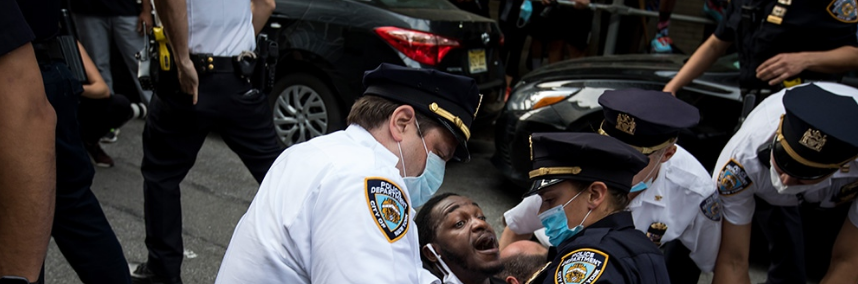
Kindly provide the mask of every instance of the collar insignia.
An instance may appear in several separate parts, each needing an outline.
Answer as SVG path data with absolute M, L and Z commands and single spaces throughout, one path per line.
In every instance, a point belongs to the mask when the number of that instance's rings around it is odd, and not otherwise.
M 817 152 L 821 151 L 827 140 L 827 135 L 822 134 L 819 130 L 808 129 L 803 135 L 799 142 L 800 144 L 809 148 Z
M 616 128 L 628 134 L 634 135 L 636 128 L 636 123 L 633 117 L 629 116 L 628 114 L 620 113 L 617 118 Z

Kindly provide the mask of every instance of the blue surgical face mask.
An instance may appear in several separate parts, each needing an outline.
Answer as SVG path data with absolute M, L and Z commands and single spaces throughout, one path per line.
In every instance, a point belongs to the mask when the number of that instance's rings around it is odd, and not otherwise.
M 517 26 L 521 28 L 522 27 L 528 23 L 533 11 L 532 5 L 530 0 L 525 0 L 520 7 L 520 11 L 519 18 L 517 22 Z
M 419 128 L 419 123 L 417 123 L 417 129 L 423 143 L 424 149 L 427 154 L 427 158 L 423 173 L 419 176 L 415 177 L 409 177 L 406 172 L 405 161 L 400 144 L 398 143 L 403 172 L 406 176 L 402 178 L 409 193 L 412 207 L 419 207 L 426 203 L 431 197 L 441 186 L 445 172 L 445 166 L 446 162 L 434 153 L 429 152 Z
M 538 216 L 546 230 L 545 231 L 551 245 L 557 247 L 564 241 L 572 237 L 583 230 L 583 224 L 584 222 L 592 211 L 591 209 L 582 220 L 580 224 L 571 229 L 568 226 L 568 221 L 565 213 L 564 208 L 582 193 L 584 192 L 581 191 L 564 204 L 551 208 L 540 214 Z

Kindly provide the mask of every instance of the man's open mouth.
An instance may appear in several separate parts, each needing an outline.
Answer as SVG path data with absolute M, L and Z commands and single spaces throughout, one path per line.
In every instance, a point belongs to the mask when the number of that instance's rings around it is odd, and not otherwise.
M 498 248 L 498 244 L 496 238 L 493 234 L 489 233 L 485 233 L 477 238 L 477 239 L 474 243 L 474 247 L 477 251 L 481 252 L 490 253 L 496 253 Z

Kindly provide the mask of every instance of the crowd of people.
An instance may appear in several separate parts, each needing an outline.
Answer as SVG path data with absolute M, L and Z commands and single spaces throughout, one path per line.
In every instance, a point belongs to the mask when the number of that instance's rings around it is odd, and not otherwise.
M 613 89 L 598 97 L 605 117 L 595 133 L 533 133 L 530 138 L 531 185 L 520 204 L 506 212 L 500 237 L 486 220 L 477 197 L 438 193 L 449 161 L 470 161 L 468 142 L 483 99 L 473 79 L 436 70 L 383 64 L 363 74 L 364 93 L 352 106 L 345 129 L 282 150 L 277 143 L 266 97 L 249 80 L 257 70 L 257 35 L 275 8 L 274 0 L 154 0 L 169 47 L 158 50 L 166 60 L 152 61 L 158 75 L 154 95 L 135 83 L 142 105 L 115 94 L 110 73 L 110 44 L 116 45 L 132 76 L 137 76 L 137 61 L 129 58 L 142 49 L 148 28 L 154 26 L 149 2 L 88 0 L 69 5 L 77 29 L 70 27 L 59 0 L 0 1 L 0 70 L 0 95 L 0 265 L 0 283 L 44 283 L 44 256 L 51 236 L 83 283 L 182 283 L 183 240 L 180 183 L 193 165 L 208 132 L 218 132 L 261 186 L 234 231 L 214 283 L 627 283 L 697 283 L 702 272 L 714 272 L 714 283 L 748 283 L 751 221 L 758 221 L 774 257 L 766 283 L 805 283 L 807 279 L 801 208 L 848 208 L 839 231 L 834 228 L 831 260 L 821 283 L 858 283 L 858 252 L 853 243 L 858 234 L 858 134 L 858 89 L 837 83 L 840 73 L 858 68 L 855 1 L 731 1 L 718 28 L 663 90 Z M 145 118 L 142 167 L 147 261 L 130 265 L 91 188 L 94 163 L 113 164 L 99 157 L 98 139 L 135 116 Z M 722 150 L 713 173 L 706 170 L 694 156 L 677 144 L 680 133 L 700 122 L 699 110 L 674 96 L 735 43 L 740 56 L 740 84 L 747 108 L 737 131 Z M 584 54 L 593 18 L 585 0 L 568 8 L 544 2 L 506 0 L 501 2 L 500 20 L 509 44 L 525 25 L 573 26 L 566 35 L 535 28 L 529 35 L 543 46 L 533 46 L 530 54 L 540 61 L 544 50 L 550 62 Z M 661 0 L 657 34 L 651 44 L 654 52 L 669 50 L 668 25 L 675 1 Z M 487 15 L 488 0 L 453 2 Z M 78 34 L 79 42 L 58 31 L 58 26 Z M 522 53 L 510 46 L 508 56 Z M 718 6 L 706 0 L 708 10 Z

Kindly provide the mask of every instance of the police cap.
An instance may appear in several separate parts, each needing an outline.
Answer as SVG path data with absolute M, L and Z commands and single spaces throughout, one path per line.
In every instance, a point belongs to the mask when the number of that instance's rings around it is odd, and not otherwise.
M 683 129 L 695 126 L 699 121 L 700 117 L 698 109 L 665 92 L 635 89 L 627 89 L 623 90 L 607 90 L 599 99 L 599 103 L 603 106 L 605 119 L 599 130 L 600 134 L 614 137 L 647 155 L 664 148 L 671 144 Z
M 442 125 L 454 134 L 459 144 L 453 157 L 459 160 L 469 160 L 470 156 L 466 144 L 471 135 L 471 126 L 478 112 L 482 98 L 475 82 L 472 78 L 445 73 L 437 70 L 404 67 L 391 64 L 383 63 L 375 69 L 364 73 L 363 83 L 366 88 L 364 95 L 375 95 L 397 103 L 411 105 L 417 111 L 431 118 L 435 118 Z
M 631 189 L 632 178 L 648 164 L 648 158 L 635 149 L 614 138 L 592 133 L 578 133 L 558 132 L 556 133 L 534 133 L 531 137 L 531 150 L 532 170 L 529 175 L 534 184 L 525 196 L 535 194 L 540 190 L 568 179 L 589 182 L 600 181 L 613 188 L 627 192 Z
M 777 165 L 782 171 L 793 177 L 801 179 L 816 179 L 832 173 L 837 169 L 858 157 L 858 108 L 858 104 L 854 96 L 835 94 L 814 84 L 809 84 L 786 90 L 782 100 L 786 111 L 782 117 L 777 133 L 773 141 L 772 154 Z M 857 90 L 849 88 L 845 90 L 858 92 Z

